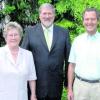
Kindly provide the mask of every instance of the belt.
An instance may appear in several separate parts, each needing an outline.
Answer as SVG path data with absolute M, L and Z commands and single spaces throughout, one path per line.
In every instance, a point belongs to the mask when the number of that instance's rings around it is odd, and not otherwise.
M 96 80 L 91 80 L 85 79 L 81 77 L 76 74 L 75 73 L 75 77 L 82 81 L 90 83 L 100 83 L 100 79 Z

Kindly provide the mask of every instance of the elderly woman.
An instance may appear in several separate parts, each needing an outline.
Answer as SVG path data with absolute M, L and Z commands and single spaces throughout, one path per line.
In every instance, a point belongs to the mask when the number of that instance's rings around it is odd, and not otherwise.
M 29 80 L 30 91 L 31 89 L 31 95 L 30 100 L 38 100 L 36 99 L 35 88 L 35 80 L 37 79 L 36 75 L 35 68 L 33 60 L 32 53 L 30 51 L 20 48 L 19 45 L 22 35 L 23 31 L 20 25 L 16 22 L 10 22 L 5 26 L 4 30 L 3 35 L 5 39 L 6 43 L 6 45 L 5 46 L 0 48 L 0 100 L 28 100 L 27 91 L 27 83 Z

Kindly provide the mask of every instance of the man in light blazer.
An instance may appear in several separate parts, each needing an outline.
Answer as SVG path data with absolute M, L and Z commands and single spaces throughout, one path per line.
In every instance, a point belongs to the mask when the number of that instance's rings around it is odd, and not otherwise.
M 65 65 L 65 69 L 67 72 L 67 67 L 68 63 L 67 61 L 70 49 L 70 41 L 68 31 L 60 27 L 53 24 L 55 16 L 55 9 L 51 4 L 45 3 L 46 4 L 42 4 L 39 9 L 39 16 L 41 23 L 37 24 L 37 25 L 30 27 L 28 27 L 25 31 L 26 33 L 22 43 L 22 47 L 31 51 L 32 51 L 34 58 L 34 62 L 35 62 L 37 78 L 36 85 L 36 91 L 37 99 L 40 100 L 61 100 L 61 96 L 63 88 L 63 83 L 64 79 L 63 74 L 64 65 Z M 47 41 L 46 32 L 48 30 L 49 30 L 48 33 L 47 33 L 49 37 Z M 67 84 L 67 80 L 65 83 Z M 48 43 L 49 41 L 49 45 Z

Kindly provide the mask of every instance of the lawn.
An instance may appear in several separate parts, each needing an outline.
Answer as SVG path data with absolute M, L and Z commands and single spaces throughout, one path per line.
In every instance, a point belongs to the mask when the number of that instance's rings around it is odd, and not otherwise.
M 67 100 L 67 92 L 65 88 L 63 90 L 62 99 L 60 100 Z

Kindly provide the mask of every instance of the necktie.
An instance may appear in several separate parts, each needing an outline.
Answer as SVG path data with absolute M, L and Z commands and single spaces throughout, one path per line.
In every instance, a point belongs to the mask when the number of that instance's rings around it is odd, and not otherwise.
M 50 51 L 51 44 L 50 43 L 49 30 L 47 29 L 45 29 L 44 36 L 45 34 L 45 38 L 49 51 Z

